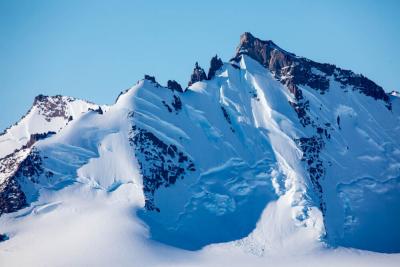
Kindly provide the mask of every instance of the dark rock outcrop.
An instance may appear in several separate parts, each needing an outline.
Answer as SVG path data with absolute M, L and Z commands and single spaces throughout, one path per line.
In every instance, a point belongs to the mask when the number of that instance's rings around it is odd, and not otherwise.
M 182 102 L 179 96 L 175 95 L 173 95 L 173 100 L 169 105 L 166 100 L 162 100 L 162 104 L 166 107 L 169 112 L 172 113 L 174 108 L 175 112 L 176 110 L 176 115 L 182 108 Z
M 156 80 L 154 76 L 151 76 L 146 74 L 145 76 L 144 74 L 144 79 L 149 81 L 153 83 L 156 87 L 161 87 L 161 86 Z
M 98 113 L 100 115 L 104 114 L 103 113 L 103 111 L 101 107 L 100 106 L 96 109 L 90 108 L 87 110 L 92 111 Z
M 325 143 L 321 135 L 325 132 L 322 128 L 319 128 L 318 135 L 310 137 L 302 137 L 295 140 L 295 141 L 303 153 L 302 159 L 301 160 L 306 163 L 308 173 L 312 184 L 319 199 L 319 204 L 320 208 L 323 213 L 325 212 L 325 204 L 322 199 L 323 190 L 321 184 L 321 180 L 325 174 L 325 168 L 323 162 L 320 158 L 320 153 L 324 147 Z
M 188 86 L 190 86 L 196 82 L 197 82 L 208 79 L 207 78 L 207 76 L 203 68 L 201 68 L 198 64 L 198 62 L 196 62 L 195 65 L 195 67 L 189 81 Z
M 231 118 L 227 110 L 224 106 L 221 106 L 221 108 L 223 115 L 225 119 L 228 123 L 230 126 L 231 131 L 234 132 L 235 132 L 235 131 L 233 127 Z
M 21 183 L 34 185 L 39 183 L 41 176 L 49 180 L 54 174 L 43 167 L 43 159 L 38 150 L 34 147 L 33 147 L 14 151 L 15 152 L 1 159 L 0 160 L 0 173 L 6 174 L 5 180 L 0 185 L 0 214 L 13 212 L 23 208 L 29 204 L 25 194 L 21 187 Z M 28 155 L 24 154 L 28 151 Z
M 135 152 L 143 178 L 143 189 L 145 197 L 145 208 L 150 211 L 155 211 L 160 212 L 160 209 L 156 205 L 154 199 L 154 194 L 156 190 L 162 186 L 168 187 L 176 183 L 178 179 L 183 179 L 187 172 L 191 172 L 195 171 L 195 166 L 192 160 L 186 155 L 178 149 L 175 145 L 166 143 L 150 132 L 134 125 L 131 130 L 131 136 L 129 140 L 131 144 L 135 146 Z
M 22 178 L 22 177 L 27 179 L 33 183 L 39 183 L 38 179 L 41 175 L 45 173 L 45 171 L 42 165 L 43 160 L 41 156 L 35 147 L 34 147 L 29 154 L 21 163 L 18 168 L 17 172 L 15 173 L 14 178 Z M 50 176 L 53 175 L 46 171 L 46 175 Z
M 37 141 L 44 139 L 53 135 L 57 133 L 53 131 L 50 131 L 46 133 L 41 133 L 31 134 L 30 137 L 29 141 L 22 147 L 22 149 L 29 148 L 33 146 Z
M 5 234 L 0 234 L 0 242 L 2 242 L 7 240 L 10 238 Z
M 4 213 L 9 213 L 14 212 L 18 210 L 27 206 L 26 196 L 25 195 L 16 179 L 12 178 L 4 182 L 0 186 L 0 216 Z
M 167 88 L 168 88 L 173 91 L 183 92 L 183 90 L 180 84 L 174 80 L 168 80 L 167 84 Z
M 208 77 L 207 75 L 208 80 L 211 80 L 215 75 L 216 71 L 218 71 L 223 65 L 223 63 L 221 59 L 216 55 L 211 59 L 210 63 L 210 67 L 208 73 Z
M 157 83 L 154 76 L 152 76 L 145 74 L 144 77 L 144 79 L 150 81 L 154 83 Z
M 178 96 L 174 95 L 174 97 L 173 95 L 174 99 L 172 103 L 172 105 L 177 112 L 182 109 L 182 102 L 180 98 Z

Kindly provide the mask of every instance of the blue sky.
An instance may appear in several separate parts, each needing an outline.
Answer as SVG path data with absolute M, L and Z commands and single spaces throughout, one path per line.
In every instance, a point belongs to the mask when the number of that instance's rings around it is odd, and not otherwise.
M 155 75 L 158 81 L 165 84 L 168 79 L 175 79 L 186 85 L 195 62 L 206 68 L 212 55 L 219 54 L 225 62 L 233 55 L 241 33 L 249 31 L 261 39 L 271 39 L 284 49 L 320 62 L 329 62 L 365 75 L 389 91 L 400 88 L 400 1 L 393 0 L 327 1 L 174 1 L 88 1 L 0 0 L 0 104 L 1 108 L 0 129 L 5 128 L 16 121 L 29 109 L 35 96 L 41 93 L 50 95 L 61 94 L 89 100 L 101 104 L 113 103 L 119 92 L 131 86 L 146 73 Z

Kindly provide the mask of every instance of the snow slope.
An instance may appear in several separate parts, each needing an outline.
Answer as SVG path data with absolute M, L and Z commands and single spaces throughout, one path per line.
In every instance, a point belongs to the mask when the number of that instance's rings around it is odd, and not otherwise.
M 9 239 L 0 243 L 0 266 L 69 266 L 73 265 L 174 266 L 254 266 L 283 265 L 318 266 L 322 265 L 394 266 L 399 260 L 399 254 L 383 254 L 359 250 L 393 253 L 400 252 L 400 231 L 397 226 L 400 221 L 400 140 L 400 103 L 397 96 L 382 94 L 379 87 L 364 77 L 331 65 L 313 62 L 284 51 L 270 41 L 261 41 L 247 33 L 242 36 L 236 55 L 230 62 L 212 65 L 209 76 L 196 64 L 195 72 L 204 73 L 184 89 L 170 81 L 166 88 L 148 76 L 120 95 L 114 105 L 102 108 L 82 101 L 59 97 L 55 99 L 44 97 L 49 103 L 45 113 L 35 104 L 27 116 L 0 137 L 1 164 L 0 203 L 0 234 L 5 233 Z M 30 143 L 31 135 L 51 132 L 55 133 L 36 137 Z

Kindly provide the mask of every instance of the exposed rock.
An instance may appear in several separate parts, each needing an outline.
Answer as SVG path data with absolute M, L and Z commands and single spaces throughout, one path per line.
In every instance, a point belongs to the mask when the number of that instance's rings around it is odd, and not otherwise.
M 293 102 L 289 101 L 289 103 L 293 108 L 297 115 L 301 124 L 304 126 L 310 125 L 312 122 L 312 121 L 309 115 L 308 117 L 307 111 L 309 111 L 309 101 L 304 101 L 298 100 L 297 102 Z
M 188 171 L 195 171 L 195 165 L 189 157 L 182 152 L 173 144 L 167 144 L 158 138 L 153 133 L 133 125 L 131 132 L 131 136 L 129 140 L 135 148 L 135 153 L 137 157 L 143 178 L 143 189 L 145 197 L 145 208 L 150 211 L 161 211 L 154 202 L 154 194 L 157 189 L 162 186 L 167 187 L 174 184 L 179 179 L 183 179 Z
M 4 213 L 8 213 L 16 211 L 22 208 L 27 206 L 27 204 L 26 197 L 19 184 L 15 179 L 10 179 L 1 184 L 0 187 L 0 215 Z
M 1 159 L 0 160 L 0 174 L 2 182 L 0 185 L 0 214 L 13 212 L 27 206 L 26 196 L 22 190 L 21 187 L 16 178 L 16 173 L 18 172 L 20 164 L 23 162 L 26 156 L 27 150 L 18 150 L 13 153 Z
M 173 91 L 183 92 L 183 90 L 180 84 L 174 80 L 168 80 L 167 85 L 167 87 Z
M 173 111 L 171 107 L 167 104 L 165 100 L 162 100 L 163 105 L 165 106 L 170 113 Z
M 43 159 L 34 146 L 31 150 L 29 148 L 18 150 L 11 154 L 1 159 L 0 160 L 0 174 L 3 181 L 0 185 L 0 214 L 13 212 L 25 207 L 29 204 L 27 201 L 25 194 L 21 187 L 20 182 L 22 178 L 26 182 L 29 182 L 35 184 L 39 183 L 39 179 L 43 175 L 47 178 L 53 177 L 53 173 L 45 170 L 42 166 Z
M 38 177 L 45 173 L 45 171 L 42 166 L 42 158 L 36 148 L 34 147 L 30 152 L 27 157 L 23 160 L 19 166 L 17 171 L 14 176 L 15 178 L 19 178 L 23 177 L 28 179 L 29 180 L 34 183 L 38 183 Z
M 225 107 L 221 106 L 221 109 L 223 113 L 224 117 L 229 124 L 230 124 L 232 123 L 229 115 Z
M 149 81 L 153 83 L 155 83 L 153 84 L 157 87 L 160 87 L 160 85 L 156 80 L 154 76 L 152 76 L 145 74 L 144 77 L 144 79 Z
M 225 107 L 221 106 L 221 109 L 224 117 L 229 124 L 230 126 L 231 131 L 234 132 L 236 131 L 233 128 L 231 119 L 228 112 Z
M 182 109 L 182 104 L 181 100 L 178 96 L 174 95 L 174 102 L 173 100 L 172 105 L 177 112 Z
M 216 55 L 211 59 L 210 63 L 210 67 L 208 73 L 208 80 L 211 80 L 215 75 L 216 71 L 218 71 L 223 65 L 223 63 L 221 59 Z
M 31 134 L 28 143 L 23 146 L 22 149 L 33 147 L 31 146 L 38 141 L 46 138 L 52 135 L 56 134 L 56 132 L 52 131 L 50 131 L 46 133 L 41 133 Z
M 10 238 L 5 234 L 0 234 L 0 242 L 2 242 L 7 240 Z
M 201 80 L 206 80 L 207 78 L 205 71 L 198 65 L 198 62 L 196 62 L 195 65 L 195 67 L 189 81 L 188 86 L 190 86 L 196 82 L 203 81 Z
M 322 161 L 319 156 L 321 151 L 324 147 L 325 144 L 321 135 L 325 131 L 321 128 L 317 128 L 319 129 L 319 135 L 313 136 L 308 138 L 306 137 L 302 137 L 298 139 L 295 139 L 295 141 L 303 152 L 303 155 L 301 160 L 305 162 L 307 166 L 308 174 L 309 172 L 310 179 L 319 198 L 320 208 L 323 213 L 325 212 L 325 205 L 322 199 L 322 194 L 323 192 L 321 184 L 321 180 L 325 174 L 325 168 Z
M 101 115 L 103 114 L 103 111 L 100 106 L 96 109 L 90 108 L 87 110 L 95 112 Z
M 182 108 L 182 102 L 179 96 L 175 95 L 173 95 L 173 101 L 169 104 L 164 100 L 162 100 L 162 103 L 167 109 L 170 113 L 174 110 L 175 110 L 177 115 Z M 172 105 L 173 109 L 171 108 Z
M 70 102 L 74 101 L 74 98 L 60 96 L 62 95 L 50 96 L 39 95 L 35 97 L 34 101 L 33 106 L 36 106 L 38 110 L 38 113 L 44 116 L 45 120 L 49 122 L 52 118 L 59 117 L 61 117 L 67 120 L 69 117 L 67 114 L 67 106 L 68 102 Z
M 347 85 L 352 86 L 353 89 L 373 98 L 383 100 L 386 104 L 387 108 L 390 109 L 391 105 L 388 97 L 383 88 L 379 86 L 364 76 L 355 74 L 351 71 L 338 68 L 334 65 L 330 64 L 323 64 L 309 60 L 305 58 L 299 57 L 280 48 L 270 40 L 264 41 L 254 37 L 250 33 L 246 32 L 241 36 L 239 45 L 234 61 L 238 61 L 242 54 L 248 55 L 270 70 L 273 75 L 280 81 L 287 86 L 294 95 L 297 101 L 299 100 L 298 85 L 306 85 L 318 91 L 323 95 L 329 87 L 329 77 L 333 77 L 337 82 L 341 83 L 343 88 Z

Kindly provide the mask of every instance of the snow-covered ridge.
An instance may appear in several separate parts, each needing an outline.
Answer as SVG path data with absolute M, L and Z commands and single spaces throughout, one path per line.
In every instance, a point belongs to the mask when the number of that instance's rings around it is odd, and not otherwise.
M 0 135 L 0 214 L 14 211 L 20 209 L 28 204 L 27 200 L 36 198 L 33 196 L 26 196 L 21 187 L 21 182 L 18 182 L 12 177 L 24 175 L 36 175 L 43 171 L 40 166 L 41 158 L 33 149 L 36 142 L 52 136 L 56 134 L 72 121 L 80 118 L 86 111 L 102 109 L 97 105 L 86 101 L 60 95 L 50 96 L 38 95 L 34 100 L 33 104 L 29 111 L 22 117 L 20 121 L 7 129 Z
M 48 96 L 40 95 L 35 98 L 31 109 L 22 117 L 20 121 L 4 131 L 0 136 L 0 158 L 6 156 L 25 145 L 30 141 L 31 135 L 38 134 L 45 134 L 49 132 L 59 132 L 68 122 L 78 118 L 90 108 L 96 109 L 100 106 L 86 101 L 64 96 Z
M 124 219 L 114 221 L 122 230 L 121 221 L 135 229 L 126 234 L 137 242 L 149 242 L 149 238 L 171 246 L 191 250 L 215 251 L 230 249 L 260 256 L 287 251 L 291 253 L 321 249 L 326 245 L 352 247 L 383 252 L 400 252 L 398 220 L 400 198 L 397 193 L 400 185 L 400 102 L 384 93 L 379 86 L 364 77 L 328 64 L 320 64 L 284 51 L 272 42 L 259 40 L 247 33 L 242 36 L 236 56 L 226 64 L 216 57 L 212 58 L 208 75 L 196 64 L 187 89 L 171 80 L 166 86 L 159 85 L 154 77 L 147 76 L 119 95 L 114 105 L 103 107 L 67 97 L 38 97 L 27 116 L 1 136 L 0 152 L 11 150 L 10 156 L 0 156 L 1 175 L 3 182 L 0 186 L 0 207 L 3 214 L 0 218 L 1 231 L 12 237 L 2 244 L 25 246 L 17 240 L 26 239 L 25 222 L 63 216 L 88 205 L 94 211 L 77 212 L 77 218 L 91 221 L 91 213 L 97 221 L 100 206 L 104 218 L 117 215 Z M 128 248 L 134 247 L 120 232 L 104 237 L 118 240 Z M 70 223 L 78 231 L 87 232 L 83 227 Z M 46 236 L 47 230 L 43 229 L 37 233 Z M 159 250 L 149 245 L 154 252 Z

